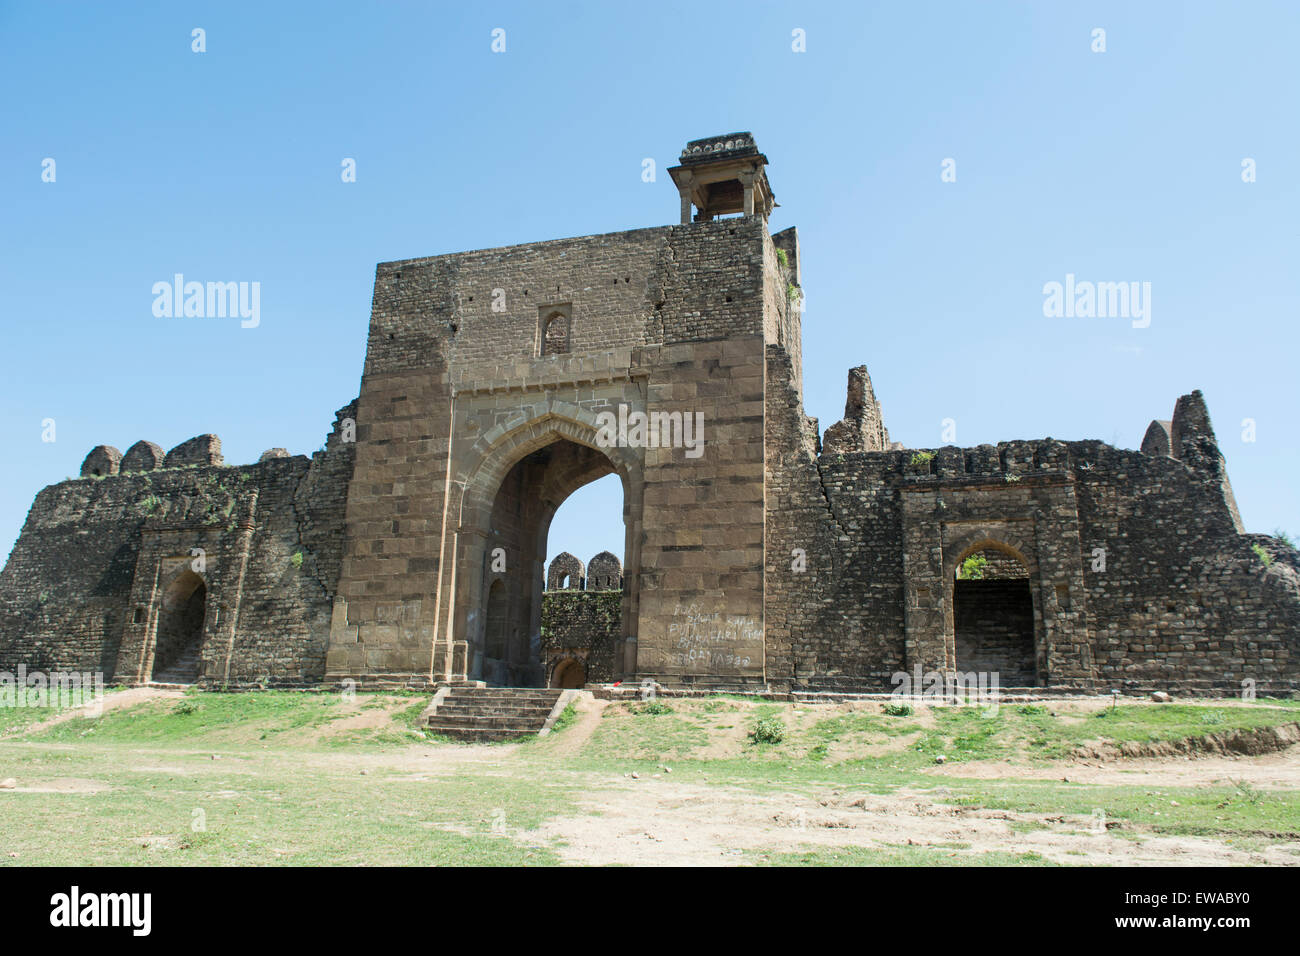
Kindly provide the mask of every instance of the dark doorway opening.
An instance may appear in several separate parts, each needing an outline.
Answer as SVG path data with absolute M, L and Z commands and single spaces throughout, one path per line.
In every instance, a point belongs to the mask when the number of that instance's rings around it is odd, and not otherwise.
M 156 640 L 152 681 L 160 683 L 192 683 L 198 678 L 201 664 L 201 649 L 206 611 L 206 585 L 196 573 L 187 569 L 172 582 L 164 593 Z
M 999 687 L 1037 687 L 1034 608 L 1028 571 L 1018 558 L 1000 550 L 990 548 L 969 554 L 959 565 L 954 586 L 953 611 L 955 634 L 956 670 L 963 672 L 997 674 Z
M 586 682 L 586 671 L 582 663 L 573 659 L 568 659 L 558 664 L 552 677 L 551 684 L 552 688 L 574 689 L 583 687 Z

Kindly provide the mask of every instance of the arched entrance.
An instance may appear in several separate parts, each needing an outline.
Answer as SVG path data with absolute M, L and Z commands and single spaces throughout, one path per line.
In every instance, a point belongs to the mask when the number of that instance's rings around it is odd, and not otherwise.
M 997 674 L 999 687 L 1032 687 L 1038 684 L 1035 641 L 1035 617 L 1029 567 L 1013 549 L 990 542 L 970 548 L 958 562 L 953 583 L 953 613 L 956 670 L 965 673 Z
M 486 537 L 482 599 L 484 630 L 479 640 L 471 633 L 470 677 L 498 686 L 545 686 L 546 678 L 541 645 L 541 617 L 548 532 L 556 511 L 575 490 L 617 470 L 603 451 L 565 438 L 559 438 L 523 456 L 508 470 L 495 493 Z M 581 665 L 568 679 L 585 682 Z M 570 586 L 580 586 L 581 571 Z
M 586 683 L 585 668 L 581 662 L 572 658 L 568 658 L 560 662 L 556 667 L 549 685 L 553 688 L 573 689 L 580 688 Z
M 201 648 L 206 612 L 206 586 L 202 578 L 192 570 L 185 569 L 169 584 L 163 594 L 161 611 L 158 621 L 152 672 L 152 680 L 160 683 L 192 683 L 198 678 L 201 662 Z
M 621 598 L 621 630 L 614 668 L 615 679 L 634 667 L 640 555 L 643 449 L 618 446 L 605 447 L 600 444 L 594 411 L 556 401 L 545 413 L 503 432 L 488 433 L 474 448 L 475 463 L 456 483 L 461 487 L 450 625 L 454 651 L 445 659 L 449 680 L 459 675 L 500 686 L 542 687 L 549 683 L 542 652 L 541 622 L 548 535 L 556 511 L 574 491 L 606 475 L 617 474 L 622 490 L 623 547 L 627 582 Z M 488 652 L 489 606 L 504 610 L 505 648 L 498 643 Z M 500 580 L 501 596 L 492 600 L 491 587 Z

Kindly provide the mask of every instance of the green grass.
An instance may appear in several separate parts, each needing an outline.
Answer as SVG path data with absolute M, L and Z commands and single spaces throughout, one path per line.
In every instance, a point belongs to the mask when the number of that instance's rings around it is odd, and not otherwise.
M 565 757 L 544 745 L 480 749 L 473 759 L 420 733 L 415 721 L 429 702 L 428 694 L 360 694 L 351 703 L 334 694 L 269 691 L 243 694 L 203 693 L 150 701 L 24 733 L 23 729 L 56 713 L 52 708 L 0 708 L 0 779 L 13 776 L 21 789 L 0 792 L 5 865 L 204 864 L 555 864 L 560 846 L 531 832 L 550 819 L 593 813 L 581 803 L 586 795 L 623 786 L 668 783 L 817 800 L 829 791 L 892 794 L 904 789 L 939 804 L 1015 812 L 1009 828 L 1020 836 L 1055 827 L 1083 829 L 1096 810 L 1115 826 L 1108 836 L 1136 843 L 1154 835 L 1209 836 L 1249 852 L 1300 839 L 1300 799 L 1295 791 L 1257 788 L 1227 779 L 1206 786 L 1092 785 L 1016 776 L 1015 765 L 1070 754 L 1082 741 L 1149 742 L 1296 720 L 1298 701 L 1129 704 L 1091 716 L 1068 713 L 1056 704 L 924 708 L 910 717 L 890 717 L 868 708 L 848 712 L 728 697 L 648 702 L 609 709 L 577 753 Z M 742 861 L 778 865 L 1039 865 L 1049 862 L 1031 853 L 972 852 L 958 840 L 942 844 L 872 848 L 849 846 L 804 847 L 792 852 L 746 851 Z M 706 757 L 723 726 L 734 741 L 763 721 L 780 721 L 785 733 L 779 742 L 736 744 L 727 758 Z M 961 763 L 1011 759 L 1006 773 L 994 779 L 961 777 Z M 581 718 L 570 704 L 552 729 L 561 734 Z M 877 756 L 840 759 L 837 755 L 880 746 Z M 950 765 L 937 775 L 934 758 L 942 754 Z M 207 829 L 192 829 L 197 810 Z
M 577 709 L 574 703 L 570 702 L 561 712 L 557 717 L 551 729 L 552 734 L 556 734 L 562 732 L 570 727 L 577 722 L 578 716 Z
M 641 710 L 624 717 L 608 717 L 602 720 L 584 749 L 585 759 L 611 763 L 620 770 L 627 764 L 642 761 L 656 761 L 662 758 L 682 759 L 709 742 L 706 731 L 693 722 L 673 713 L 659 713 Z
M 555 851 L 515 838 L 552 814 L 573 809 L 562 784 L 473 773 L 436 777 L 379 770 L 365 776 L 352 764 L 305 765 L 291 755 L 229 756 L 215 762 L 196 755 L 169 755 L 164 769 L 158 760 L 115 749 L 95 749 L 31 759 L 22 769 L 25 776 L 89 777 L 112 789 L 98 793 L 5 793 L 6 851 L 20 854 L 1 863 L 84 866 L 99 865 L 168 864 L 430 865 L 556 863 Z M 500 816 L 506 832 L 493 833 L 493 819 Z M 207 829 L 196 833 L 192 827 L 199 818 Z
M 36 735 L 34 739 L 56 742 L 73 742 L 89 738 L 105 742 L 136 742 L 157 745 L 187 746 L 200 737 L 214 745 L 244 739 L 251 733 L 265 740 L 293 730 L 318 727 L 352 714 L 340 695 L 277 691 L 265 691 L 250 694 L 193 693 L 178 701 L 169 699 L 145 702 L 135 707 L 108 711 L 99 717 L 77 717 L 53 726 Z M 378 706 L 373 700 L 364 700 L 362 706 Z
M 38 723 L 56 715 L 59 710 L 46 706 L 0 706 L 0 736 L 19 732 L 34 724 Z
M 793 852 L 763 854 L 757 862 L 769 866 L 942 866 L 1050 866 L 1055 865 L 1037 853 L 988 852 L 975 854 L 957 852 L 967 848 L 968 844 L 934 844 L 929 846 L 899 846 L 895 848 L 839 847 L 831 848 L 821 847 Z
M 1234 784 L 1198 787 L 1094 786 L 1047 781 L 978 781 L 947 778 L 943 782 L 950 792 L 949 800 L 959 805 L 1050 815 L 1064 814 L 1090 816 L 1097 810 L 1104 811 L 1108 820 L 1162 834 L 1197 835 L 1275 836 L 1280 839 L 1300 840 L 1300 801 L 1294 791 L 1260 791 Z
M 933 708 L 934 728 L 924 730 L 915 722 L 867 714 L 853 714 L 820 721 L 809 735 L 820 745 L 857 736 L 868 742 L 884 743 L 888 737 L 920 733 L 906 758 L 889 755 L 876 761 L 919 767 L 941 755 L 949 762 L 1008 759 L 1022 756 L 1035 762 L 1071 757 L 1078 748 L 1090 742 L 1147 743 L 1198 737 L 1211 733 L 1269 726 L 1295 719 L 1286 709 L 1209 706 L 1202 704 L 1167 704 L 1158 706 L 1130 704 L 1098 711 L 1086 718 L 1057 713 L 1045 705 L 960 706 Z

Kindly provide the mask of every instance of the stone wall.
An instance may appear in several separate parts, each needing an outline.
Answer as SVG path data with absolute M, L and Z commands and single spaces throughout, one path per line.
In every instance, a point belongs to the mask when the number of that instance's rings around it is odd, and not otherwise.
M 338 440 L 337 430 L 326 451 L 239 467 L 192 465 L 69 480 L 46 488 L 37 497 L 0 579 L 0 670 L 13 670 L 22 662 L 30 669 L 96 671 L 121 684 L 148 680 L 152 673 L 160 626 L 166 638 L 164 596 L 172 579 L 192 568 L 206 585 L 206 606 L 200 678 L 204 684 L 312 684 L 322 679 L 331 608 L 341 552 L 343 505 L 351 469 L 352 447 Z M 204 437 L 192 447 L 210 449 L 213 444 Z
M 624 485 L 627 573 L 619 670 L 669 676 L 684 681 L 735 679 L 762 683 L 763 427 L 763 348 L 768 321 L 791 327 L 785 289 L 769 281 L 776 251 L 761 219 L 729 219 L 382 264 L 377 271 L 373 311 L 358 413 L 356 469 L 348 500 L 346 541 L 328 667 L 330 677 L 375 680 L 425 673 L 433 680 L 483 676 L 487 596 L 496 579 L 514 596 L 507 613 L 535 647 L 541 596 L 537 530 L 575 485 L 561 471 L 510 476 L 525 457 L 559 441 L 596 449 L 598 415 L 609 412 L 702 416 L 706 433 L 701 455 L 687 457 L 683 447 L 601 448 L 604 465 L 588 461 L 573 482 L 618 472 Z M 542 321 L 557 307 L 570 317 L 567 354 L 542 354 Z M 507 551 L 505 578 L 496 578 L 488 557 L 497 546 Z M 549 499 L 538 493 L 543 484 L 556 489 Z
M 621 617 L 622 591 L 548 590 L 542 599 L 541 634 L 544 666 L 548 687 L 558 666 L 570 660 L 579 662 L 584 668 L 586 683 L 610 682 L 616 678 L 616 656 L 620 648 L 622 627 Z
M 1175 456 L 1120 450 L 1099 442 L 1010 442 L 973 448 L 813 454 L 809 449 L 811 422 L 802 415 L 783 350 L 768 349 L 768 508 L 765 605 L 768 679 L 776 686 L 821 690 L 887 690 L 893 670 L 962 668 L 954 618 L 955 569 L 966 556 L 990 546 L 1027 569 L 1032 594 L 1036 684 L 1098 690 L 1122 686 L 1240 693 L 1245 681 L 1260 693 L 1300 690 L 1300 588 L 1295 551 L 1266 536 L 1243 536 L 1220 453 L 1199 392 L 1181 398 L 1175 416 Z M 1251 547 L 1262 542 L 1273 560 L 1266 566 Z

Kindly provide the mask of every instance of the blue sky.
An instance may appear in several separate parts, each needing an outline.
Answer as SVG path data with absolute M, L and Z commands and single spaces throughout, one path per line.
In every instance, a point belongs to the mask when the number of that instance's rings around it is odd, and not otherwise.
M 1300 309 L 1300 11 L 1296 4 L 832 3 L 476 4 L 0 3 L 0 314 L 4 322 L 0 547 L 7 553 L 39 488 L 75 474 L 91 446 L 150 439 L 167 448 L 203 431 L 220 434 L 229 463 L 250 462 L 272 445 L 307 454 L 321 446 L 335 411 L 358 394 L 375 262 L 676 222 L 679 202 L 666 170 L 688 138 L 751 129 L 765 154 L 778 203 L 770 228 L 800 227 L 807 306 L 804 322 L 806 409 L 826 427 L 842 416 L 847 367 L 867 363 L 893 437 L 911 446 L 939 446 L 942 419 L 956 419 L 958 445 L 1024 438 L 1100 439 L 1135 448 L 1151 418 L 1168 418 L 1180 393 L 1204 390 L 1248 530 L 1300 532 L 1297 352 Z M 261 282 L 261 322 L 155 318 L 151 286 L 179 272 L 193 278 Z M 1080 280 L 1151 282 L 1151 320 L 1044 318 L 1042 286 L 1070 273 Z M 608 478 L 575 494 L 556 517 L 550 551 L 622 551 L 618 483 Z M 357 183 L 340 182 L 342 158 L 357 160 Z M 642 182 L 642 158 L 657 159 L 658 181 Z M 206 53 L 191 52 L 192 28 L 206 30 Z M 506 53 L 491 52 L 491 30 L 506 30 Z M 1256 160 L 1257 182 L 1242 182 L 1242 159 Z M 940 181 L 945 158 L 956 160 L 957 182 Z M 41 182 L 44 158 L 56 160 L 56 182 Z M 794 29 L 806 31 L 806 53 L 791 51 Z M 1106 52 L 1092 52 L 1094 28 L 1106 30 Z M 45 418 L 56 420 L 56 442 L 41 441 Z M 1255 421 L 1255 441 L 1242 440 L 1244 419 Z

